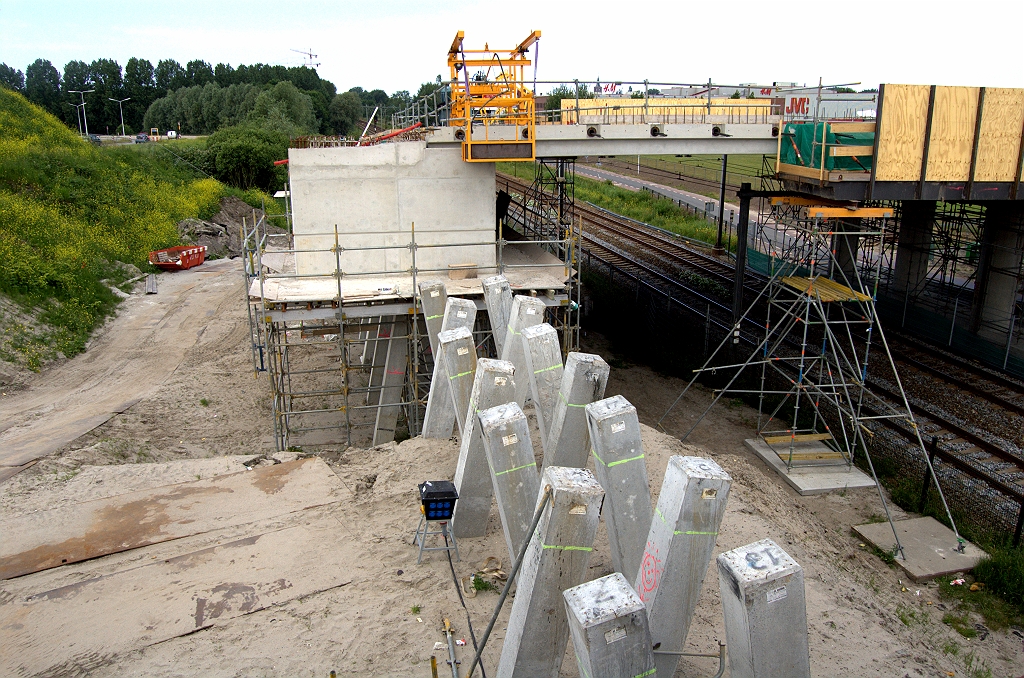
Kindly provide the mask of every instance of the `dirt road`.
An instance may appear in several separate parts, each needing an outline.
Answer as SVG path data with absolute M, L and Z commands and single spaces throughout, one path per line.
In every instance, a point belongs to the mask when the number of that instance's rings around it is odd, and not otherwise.
M 118 315 L 84 353 L 67 363 L 42 375 L 26 390 L 0 400 L 0 469 L 22 466 L 53 452 L 124 411 L 159 388 L 178 367 L 205 330 L 210 317 L 242 304 L 241 263 L 237 260 L 218 260 L 193 269 L 160 276 L 158 295 L 132 295 Z

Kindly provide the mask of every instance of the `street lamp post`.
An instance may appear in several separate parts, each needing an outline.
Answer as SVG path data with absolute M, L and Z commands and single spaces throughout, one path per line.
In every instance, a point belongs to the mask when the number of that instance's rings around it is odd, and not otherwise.
M 65 102 L 75 108 L 76 112 L 76 121 L 79 127 L 80 132 L 80 136 L 82 136 L 82 128 L 81 117 L 79 113 L 79 104 L 69 103 Z
M 108 98 L 109 100 L 117 102 L 119 104 L 119 108 L 121 120 L 122 137 L 126 136 L 125 133 L 125 129 L 123 119 L 123 110 L 122 106 L 123 102 L 129 101 L 131 99 L 127 98 L 119 100 L 111 98 Z
M 82 109 L 82 115 L 84 123 L 84 132 L 85 136 L 88 136 L 88 127 L 86 114 L 85 109 L 86 102 L 84 100 L 84 93 L 91 93 L 96 91 L 94 90 L 88 90 L 84 91 L 74 90 L 69 90 L 69 93 L 79 93 L 83 102 L 80 105 Z

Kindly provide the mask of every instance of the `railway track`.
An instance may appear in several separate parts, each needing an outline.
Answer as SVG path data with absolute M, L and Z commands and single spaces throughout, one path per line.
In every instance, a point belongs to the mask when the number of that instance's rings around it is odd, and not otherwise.
M 646 178 L 651 180 L 666 179 L 679 183 L 692 184 L 708 189 L 712 189 L 717 193 L 720 188 L 720 180 L 698 177 L 657 167 L 642 165 L 640 179 Z M 630 176 L 635 177 L 635 165 L 631 165 L 622 161 L 607 159 L 601 159 L 601 166 L 595 169 L 603 169 Z M 727 182 L 726 189 L 728 193 L 734 194 L 740 189 L 739 185 Z M 751 176 L 748 180 L 752 183 L 759 178 Z
M 954 385 L 1006 411 L 1024 417 L 1024 384 L 999 374 L 994 373 L 948 353 L 934 350 L 927 352 L 921 350 L 902 338 L 899 338 L 889 346 L 894 357 L 901 363 Z
M 974 365 L 940 350 L 923 350 L 908 340 L 894 336 L 889 346 L 922 437 L 931 447 L 931 453 L 961 471 L 1024 506 L 1024 384 Z M 671 287 L 685 287 L 678 278 L 678 269 L 696 272 L 731 287 L 734 273 L 733 263 L 713 257 L 683 243 L 662 231 L 579 203 L 574 207 L 584 223 L 582 242 L 584 252 L 628 275 L 671 294 Z M 882 372 L 868 380 L 869 389 L 881 398 L 902 406 L 902 399 Z M 882 418 L 880 422 L 915 446 L 918 438 L 911 427 Z M 707 305 L 708 320 L 727 330 L 732 321 L 725 309 Z M 528 196 L 531 186 L 510 177 L 498 178 L 508 191 Z M 742 341 L 751 346 L 760 341 L 756 324 L 744 328 Z M 764 278 L 748 276 L 747 294 L 757 294 L 764 288 Z
M 674 273 L 679 269 L 690 271 L 707 277 L 722 285 L 728 290 L 732 288 L 735 269 L 732 263 L 703 252 L 679 238 L 644 224 L 578 202 L 574 209 L 584 222 L 582 239 L 589 244 L 595 244 L 594 235 L 614 243 L 658 268 Z M 502 174 L 498 179 L 507 191 L 526 196 L 531 190 L 532 186 Z M 763 289 L 764 282 L 759 275 L 751 275 L 745 286 L 746 294 L 755 295 Z

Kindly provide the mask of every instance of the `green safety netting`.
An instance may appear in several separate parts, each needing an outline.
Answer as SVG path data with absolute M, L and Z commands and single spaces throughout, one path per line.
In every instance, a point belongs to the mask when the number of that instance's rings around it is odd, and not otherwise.
M 816 169 L 821 167 L 822 139 L 823 125 L 826 144 L 830 147 L 834 145 L 872 146 L 874 142 L 874 132 L 850 133 L 833 133 L 829 122 L 817 123 L 786 123 L 783 129 L 780 160 L 784 163 L 803 166 Z M 873 157 L 869 154 L 862 157 L 839 157 L 825 156 L 825 170 L 871 170 Z

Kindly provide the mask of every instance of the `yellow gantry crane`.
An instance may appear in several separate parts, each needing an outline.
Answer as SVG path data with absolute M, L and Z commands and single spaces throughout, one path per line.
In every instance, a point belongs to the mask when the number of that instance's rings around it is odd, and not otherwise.
M 464 48 L 464 31 L 457 32 L 448 54 L 451 82 L 451 107 L 449 126 L 456 127 L 456 139 L 462 142 L 464 160 L 470 162 L 533 161 L 535 157 L 535 110 L 534 91 L 526 86 L 525 68 L 533 64 L 526 54 L 542 35 L 536 30 L 512 50 L 490 50 L 486 43 L 483 49 L 469 50 Z

